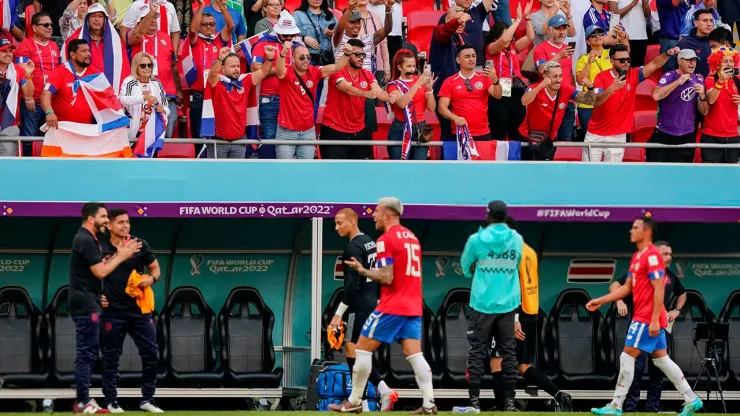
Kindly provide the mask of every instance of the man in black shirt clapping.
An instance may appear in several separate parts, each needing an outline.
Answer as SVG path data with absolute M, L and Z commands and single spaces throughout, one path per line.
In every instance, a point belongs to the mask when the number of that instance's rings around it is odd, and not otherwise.
M 104 281 L 103 290 L 107 303 L 103 315 L 103 371 L 102 384 L 108 410 L 112 413 L 123 413 L 117 399 L 117 378 L 119 362 L 123 349 L 123 344 L 127 333 L 131 336 L 138 349 L 142 362 L 142 377 L 141 384 L 142 398 L 139 406 L 141 410 L 153 413 L 164 413 L 161 409 L 154 404 L 153 397 L 155 392 L 158 357 L 157 334 L 152 312 L 147 308 L 154 305 L 146 305 L 146 313 L 137 303 L 137 299 L 127 293 L 127 286 L 131 275 L 134 270 L 140 274 L 145 275 L 138 284 L 139 289 L 144 290 L 160 279 L 161 271 L 157 260 L 147 242 L 130 234 L 130 219 L 125 209 L 112 209 L 108 212 L 110 240 L 101 242 L 102 252 L 105 258 L 115 256 L 122 244 L 127 241 L 136 240 L 141 244 L 141 250 L 118 266 Z
M 356 357 L 355 344 L 359 340 L 363 325 L 378 304 L 379 287 L 377 283 L 363 277 L 353 268 L 344 267 L 344 291 L 343 298 L 330 324 L 331 329 L 336 329 L 341 325 L 344 315 L 348 312 L 345 348 L 345 354 L 350 372 L 352 372 Z M 335 218 L 335 229 L 341 237 L 346 237 L 350 240 L 342 255 L 342 264 L 354 258 L 361 262 L 365 269 L 376 268 L 376 245 L 372 238 L 362 233 L 358 226 L 358 216 L 355 211 L 349 208 L 344 208 L 338 212 Z M 399 395 L 383 381 L 373 366 L 369 379 L 378 389 L 381 394 L 381 411 L 391 411 Z
M 87 203 L 82 206 L 82 225 L 74 237 L 70 259 L 70 280 L 68 304 L 68 310 L 75 323 L 76 341 L 75 380 L 77 393 L 74 413 L 108 413 L 107 409 L 102 409 L 89 395 L 90 384 L 93 365 L 98 354 L 101 311 L 101 281 L 118 267 L 122 263 L 130 258 L 141 249 L 141 242 L 131 241 L 121 244 L 116 255 L 104 260 L 97 235 L 108 222 L 108 215 L 104 203 Z

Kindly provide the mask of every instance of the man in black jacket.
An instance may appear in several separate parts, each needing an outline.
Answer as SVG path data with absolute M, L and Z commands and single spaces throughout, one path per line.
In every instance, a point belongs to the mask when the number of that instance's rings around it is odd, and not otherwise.
M 356 357 L 355 352 L 355 345 L 359 339 L 364 324 L 376 307 L 378 303 L 379 286 L 376 282 L 362 277 L 354 268 L 344 267 L 344 291 L 343 298 L 330 324 L 331 329 L 335 330 L 341 325 L 344 315 L 348 312 L 345 347 L 345 354 L 350 372 L 352 372 Z M 376 268 L 376 245 L 372 238 L 362 233 L 358 226 L 358 216 L 355 211 L 349 208 L 344 208 L 338 212 L 335 218 L 335 229 L 341 237 L 346 237 L 350 240 L 342 256 L 342 263 L 356 258 L 367 269 Z M 378 389 L 381 394 L 381 411 L 391 411 L 398 398 L 398 394 L 386 385 L 373 366 L 369 379 Z
M 647 392 L 646 412 L 660 413 L 660 402 L 662 391 L 664 373 L 653 364 L 652 357 L 648 358 L 649 354 L 643 353 L 635 363 L 635 376 L 623 406 L 623 412 L 637 412 L 640 395 L 640 383 L 647 364 L 650 382 Z M 666 280 L 664 301 L 669 325 L 667 330 L 669 333 L 674 321 L 678 316 L 686 301 L 685 288 L 675 273 L 668 268 L 672 260 L 672 249 L 668 242 L 658 240 L 655 245 L 661 253 L 666 269 Z M 627 283 L 627 274 L 625 274 L 609 286 L 610 293 Z M 617 300 L 616 304 L 619 315 L 624 317 L 629 311 L 627 304 L 622 300 Z M 672 296 L 676 299 L 676 306 L 671 310 Z M 631 303 L 631 297 L 625 299 Z

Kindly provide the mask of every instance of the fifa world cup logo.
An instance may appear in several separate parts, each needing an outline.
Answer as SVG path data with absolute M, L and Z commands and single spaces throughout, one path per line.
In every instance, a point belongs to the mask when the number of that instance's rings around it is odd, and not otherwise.
M 191 271 L 191 276 L 199 275 L 201 274 L 200 267 L 204 260 L 203 256 L 199 255 L 194 255 L 190 257 Z
M 435 260 L 436 271 L 435 276 L 438 277 L 444 277 L 445 275 L 445 269 L 449 262 L 449 261 L 448 257 L 437 257 Z

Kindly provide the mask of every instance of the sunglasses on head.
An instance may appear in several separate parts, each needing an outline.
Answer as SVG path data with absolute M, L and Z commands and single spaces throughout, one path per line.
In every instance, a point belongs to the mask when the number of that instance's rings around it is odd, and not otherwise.
M 622 64 L 627 63 L 631 63 L 631 58 L 612 58 L 616 61 Z
M 49 28 L 53 26 L 52 25 L 51 23 L 39 23 L 35 25 L 37 26 L 41 26 L 45 28 Z
M 142 69 L 152 69 L 154 65 L 152 64 L 154 63 L 141 63 L 140 65 L 139 63 L 139 68 Z

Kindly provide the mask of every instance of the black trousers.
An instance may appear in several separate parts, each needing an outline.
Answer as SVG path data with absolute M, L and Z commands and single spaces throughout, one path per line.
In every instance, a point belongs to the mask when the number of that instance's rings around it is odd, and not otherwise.
M 516 354 L 516 341 L 514 337 L 514 311 L 501 314 L 484 314 L 471 309 L 471 316 L 468 321 L 468 328 L 467 335 L 469 343 L 468 371 L 471 394 L 479 392 L 481 380 L 486 373 L 490 372 L 490 351 L 492 342 L 496 343 L 495 348 L 501 357 L 504 385 L 504 390 L 514 390 L 518 372 Z
M 663 149 L 652 148 L 646 150 L 646 158 L 648 162 L 679 163 L 693 163 L 695 149 L 691 148 Z M 695 142 L 696 132 L 692 132 L 681 136 L 674 136 L 656 129 L 653 135 L 649 141 L 651 143 L 657 143 L 669 145 L 679 145 Z
M 526 113 L 526 108 L 520 102 L 525 90 L 512 88 L 511 97 L 503 97 L 499 100 L 489 96 L 488 111 L 489 125 L 491 133 L 492 139 L 499 141 L 510 140 L 517 140 L 519 128 L 524 120 Z

